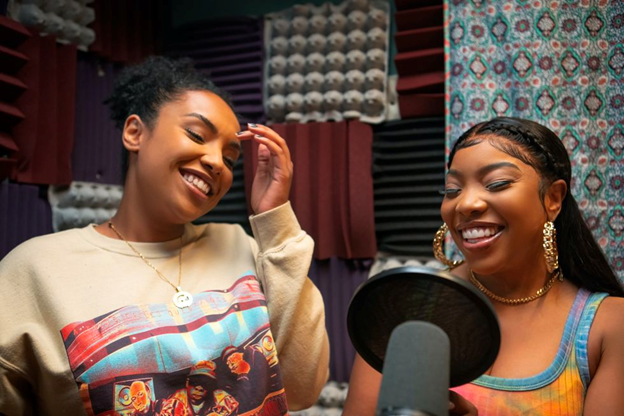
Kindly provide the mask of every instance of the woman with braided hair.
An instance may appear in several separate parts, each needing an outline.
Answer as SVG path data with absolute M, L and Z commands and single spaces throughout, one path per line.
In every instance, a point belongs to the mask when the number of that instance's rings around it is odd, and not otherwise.
M 513 118 L 496 118 L 473 126 L 455 142 L 449 157 L 441 214 L 444 221 L 442 232 L 448 231 L 466 260 L 457 262 L 446 259 L 437 246 L 438 258 L 458 276 L 470 282 L 490 298 L 498 316 L 501 329 L 501 344 L 498 356 L 486 373 L 471 383 L 452 389 L 450 414 L 478 414 L 490 416 L 533 415 L 622 415 L 624 408 L 624 292 L 585 222 L 571 193 L 571 164 L 566 150 L 557 136 L 544 126 L 531 121 Z M 344 416 L 374 415 L 381 376 L 358 356 L 354 365 Z

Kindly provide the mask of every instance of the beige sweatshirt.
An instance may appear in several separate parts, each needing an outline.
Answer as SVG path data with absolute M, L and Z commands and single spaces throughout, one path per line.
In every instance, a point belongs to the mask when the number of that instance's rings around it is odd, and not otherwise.
M 102 236 L 91 226 L 83 228 L 35 238 L 17 247 L 0 262 L 0 412 L 7 415 L 40 414 L 85 414 L 85 408 L 77 383 L 75 367 L 70 369 L 69 340 L 63 341 L 76 322 L 97 322 L 100 317 L 131 308 L 143 310 L 157 303 L 164 312 L 178 313 L 172 302 L 173 288 L 165 282 L 122 241 Z M 199 300 L 207 290 L 216 297 L 223 296 L 244 276 L 256 276 L 260 283 L 259 297 L 266 297 L 270 327 L 277 351 L 283 384 L 290 409 L 295 410 L 310 406 L 315 402 L 328 376 L 329 349 L 325 325 L 323 300 L 318 290 L 307 277 L 313 249 L 313 241 L 300 227 L 288 203 L 273 210 L 250 218 L 255 240 L 247 236 L 240 226 L 224 224 L 188 225 L 182 239 L 182 288 Z M 177 283 L 180 239 L 161 243 L 133 243 L 134 247 L 171 281 Z M 98 414 L 92 408 L 86 414 Z M 197 363 L 190 360 L 188 367 Z

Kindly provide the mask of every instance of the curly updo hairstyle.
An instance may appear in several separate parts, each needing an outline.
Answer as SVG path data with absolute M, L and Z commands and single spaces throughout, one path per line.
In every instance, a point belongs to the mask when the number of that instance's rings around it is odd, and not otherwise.
M 176 60 L 160 56 L 150 56 L 143 63 L 123 69 L 115 82 L 111 96 L 103 102 L 109 106 L 111 117 L 118 129 L 123 130 L 126 119 L 133 114 L 137 114 L 151 129 L 162 105 L 177 99 L 184 93 L 188 91 L 209 91 L 220 97 L 233 109 L 233 105 L 229 94 L 214 85 L 207 77 L 196 70 L 191 60 L 186 58 Z
M 571 192 L 571 163 L 567 152 L 558 136 L 547 128 L 535 122 L 518 118 L 500 117 L 473 126 L 458 138 L 450 152 L 448 165 L 449 169 L 454 157 L 459 150 L 478 144 L 485 140 L 500 150 L 534 168 L 541 178 L 539 191 L 542 204 L 547 189 L 555 180 L 563 179 L 567 186 L 567 193 L 562 203 L 561 211 L 554 223 L 557 230 L 557 243 L 559 254 L 559 263 L 564 276 L 576 285 L 595 292 L 606 292 L 614 296 L 624 297 L 624 291 L 586 223 Z

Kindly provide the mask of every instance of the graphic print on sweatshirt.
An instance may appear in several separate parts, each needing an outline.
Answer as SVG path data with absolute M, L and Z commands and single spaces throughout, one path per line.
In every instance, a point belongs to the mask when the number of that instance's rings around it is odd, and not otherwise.
M 207 415 L 211 416 L 250 415 L 284 415 L 288 413 L 275 344 L 270 329 L 265 297 L 254 275 L 239 278 L 228 290 L 208 291 L 193 295 L 194 301 L 189 308 L 179 309 L 172 304 L 151 304 L 127 306 L 90 320 L 69 324 L 61 330 L 70 365 L 88 415 Z

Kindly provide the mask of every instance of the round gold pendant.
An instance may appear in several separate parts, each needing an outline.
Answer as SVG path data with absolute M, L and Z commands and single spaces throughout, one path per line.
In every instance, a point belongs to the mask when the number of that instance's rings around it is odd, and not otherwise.
M 173 297 L 173 303 L 179 308 L 183 308 L 187 307 L 191 305 L 193 301 L 193 298 L 191 294 L 187 292 L 179 289 Z

